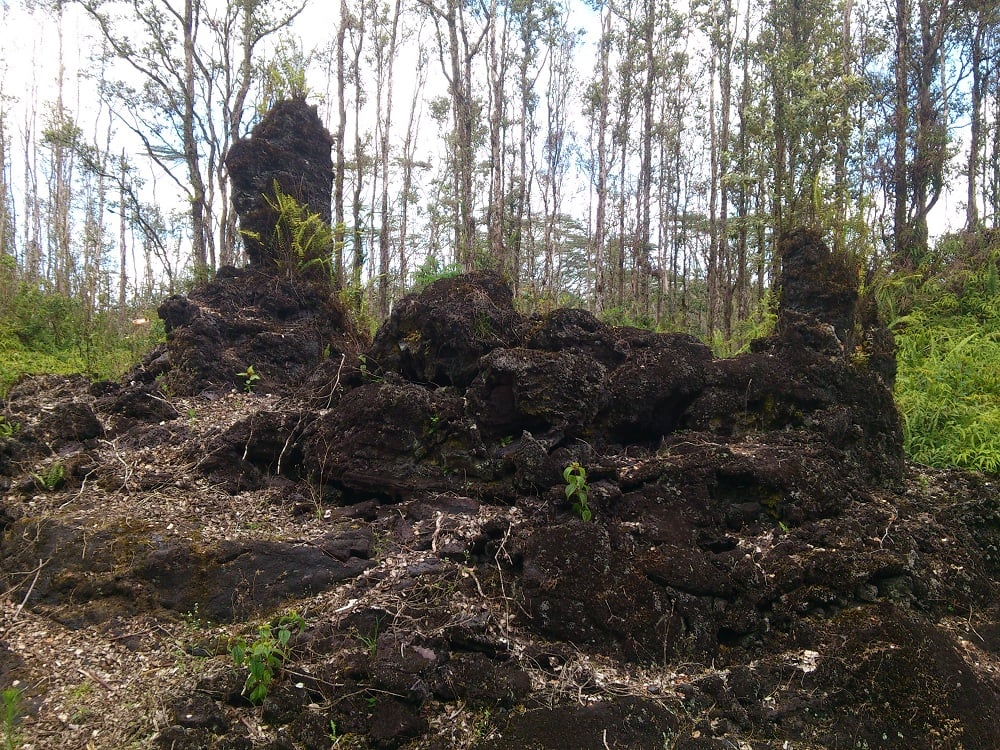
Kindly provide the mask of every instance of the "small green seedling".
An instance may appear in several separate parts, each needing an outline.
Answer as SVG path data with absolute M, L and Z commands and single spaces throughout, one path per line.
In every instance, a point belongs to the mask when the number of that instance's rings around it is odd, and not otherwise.
M 253 366 L 249 365 L 246 370 L 237 374 L 238 377 L 244 378 L 244 388 L 247 393 L 251 393 L 254 391 L 256 384 L 260 379 L 260 375 L 255 370 Z
M 14 423 L 8 422 L 4 416 L 0 414 L 0 439 L 12 437 L 13 435 L 17 433 L 20 427 L 19 423 Z
M 60 462 L 55 462 L 40 473 L 33 473 L 32 476 L 37 486 L 46 491 L 52 491 L 59 488 L 62 485 L 65 478 L 65 467 Z
M 16 750 L 22 746 L 22 735 L 17 726 L 21 716 L 22 708 L 22 690 L 14 686 L 3 689 L 2 694 L 2 705 L 0 705 L 0 730 L 3 742 L 2 746 L 4 750 Z
M 588 505 L 589 487 L 585 468 L 577 462 L 573 462 L 564 469 L 563 476 L 566 483 L 565 490 L 566 498 L 571 501 L 574 512 L 584 521 L 590 521 L 592 517 L 592 512 Z
M 247 666 L 248 673 L 243 692 L 251 703 L 259 703 L 263 701 L 288 658 L 288 645 L 292 635 L 305 629 L 306 625 L 305 621 L 298 613 L 293 611 L 281 617 L 276 626 L 276 632 L 269 623 L 258 628 L 258 639 L 250 644 L 243 638 L 235 639 L 230 648 L 230 655 L 237 666 Z

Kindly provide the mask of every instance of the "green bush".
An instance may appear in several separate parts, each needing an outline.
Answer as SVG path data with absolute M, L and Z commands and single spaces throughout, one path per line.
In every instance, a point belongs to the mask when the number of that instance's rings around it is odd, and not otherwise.
M 444 264 L 434 255 L 428 255 L 423 262 L 412 274 L 411 292 L 420 292 L 432 283 L 440 279 L 456 277 L 461 274 L 461 266 L 456 262 Z

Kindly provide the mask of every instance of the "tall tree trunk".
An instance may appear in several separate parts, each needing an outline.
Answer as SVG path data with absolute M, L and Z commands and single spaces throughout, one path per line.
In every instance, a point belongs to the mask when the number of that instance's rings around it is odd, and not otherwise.
M 340 9 L 340 20 L 336 40 L 336 65 L 338 118 L 335 139 L 334 204 L 334 276 L 335 288 L 339 290 L 344 287 L 345 272 L 344 251 L 346 242 L 345 231 L 345 207 L 344 192 L 346 169 L 345 144 L 347 120 L 346 99 L 346 59 L 345 48 L 346 34 L 350 21 L 350 15 L 346 0 L 341 0 Z
M 202 176 L 195 122 L 195 89 L 196 43 L 200 10 L 200 0 L 185 0 L 182 25 L 184 64 L 184 82 L 182 124 L 184 157 L 187 167 L 190 186 L 190 201 L 192 240 L 192 254 L 196 275 L 205 275 L 211 270 L 207 249 L 206 239 L 207 233 L 205 184 Z
M 650 259 L 651 235 L 651 202 L 653 170 L 652 159 L 653 126 L 654 120 L 653 93 L 658 81 L 654 32 L 657 25 L 656 4 L 653 0 L 646 0 L 642 27 L 645 56 L 645 80 L 642 87 L 641 95 L 643 124 L 641 133 L 639 182 L 637 186 L 639 209 L 639 224 L 634 241 L 633 250 L 635 261 L 634 291 L 636 308 L 645 317 L 649 311 L 649 286 L 652 269 Z
M 487 41 L 489 63 L 487 71 L 489 83 L 489 115 L 488 126 L 490 149 L 490 183 L 486 218 L 487 230 L 487 244 L 489 253 L 500 272 L 509 277 L 515 274 L 514 262 L 504 242 L 503 229 L 508 214 L 504 193 L 506 182 L 503 144 L 505 140 L 507 101 L 505 86 L 507 79 L 510 17 L 507 13 L 501 26 L 501 38 L 497 40 L 497 23 L 490 25 Z M 490 0 L 490 15 L 495 18 L 498 10 L 497 0 Z
M 415 164 L 416 143 L 419 135 L 420 113 L 420 98 L 426 82 L 426 62 L 421 54 L 417 69 L 417 77 L 413 90 L 405 140 L 403 145 L 400 225 L 399 236 L 399 262 L 401 283 L 406 287 L 408 283 L 408 262 L 407 253 L 408 243 L 409 211 Z
M 749 153 L 750 145 L 748 134 L 751 83 L 749 74 L 750 44 L 750 14 L 748 9 L 744 18 L 743 52 L 742 59 L 742 78 L 740 87 L 738 151 L 741 166 L 738 168 L 742 175 L 739 185 L 737 204 L 738 227 L 736 241 L 736 275 L 735 282 L 736 312 L 738 320 L 744 321 L 749 317 L 750 303 L 748 256 L 748 246 L 750 191 L 748 177 L 751 158 Z
M 364 164 L 365 158 L 361 127 L 362 98 L 361 93 L 361 70 L 360 66 L 365 32 L 363 16 L 360 16 L 361 20 L 357 29 L 358 33 L 354 50 L 353 70 L 355 87 L 354 125 L 355 139 L 354 159 L 355 167 L 353 198 L 353 261 L 351 279 L 352 288 L 356 294 L 356 309 L 361 310 L 363 302 L 362 281 L 363 270 L 366 258 L 365 239 L 361 215 L 364 180 Z
M 605 309 L 607 281 L 606 258 L 606 220 L 609 168 L 609 151 L 608 140 L 610 68 L 608 62 L 611 44 L 611 8 L 604 8 L 602 20 L 602 32 L 599 54 L 599 88 L 596 94 L 598 98 L 597 125 L 597 172 L 595 222 L 592 253 L 594 261 L 594 297 L 593 302 L 594 312 L 599 314 Z
M 125 151 L 123 149 L 119 162 L 119 249 L 118 318 L 120 329 L 124 330 L 127 300 L 128 266 L 128 253 L 127 240 L 126 198 L 127 163 Z
M 985 31 L 984 27 L 983 10 L 974 10 L 975 18 L 971 43 L 971 56 L 972 78 L 970 112 L 970 140 L 967 173 L 966 231 L 975 231 L 980 224 L 978 178 L 981 148 L 983 104 L 985 91 L 985 80 L 983 40 Z
M 465 270 L 472 270 L 475 265 L 475 221 L 473 201 L 473 174 L 475 169 L 473 135 L 475 123 L 475 111 L 472 93 L 472 60 L 477 53 L 484 36 L 474 43 L 469 42 L 464 0 L 446 0 L 443 10 L 430 0 L 418 0 L 431 14 L 437 28 L 440 58 L 443 73 L 448 81 L 451 98 L 455 157 L 455 171 L 453 176 L 454 196 L 456 207 L 454 224 L 455 246 L 455 260 Z M 446 25 L 447 45 L 440 29 L 440 21 Z M 483 33 L 487 34 L 493 18 L 487 17 Z M 445 62 L 445 47 L 447 47 L 448 63 Z
M 377 306 L 379 317 L 384 319 L 389 314 L 390 251 L 390 239 L 389 235 L 391 226 L 389 202 L 389 135 L 391 124 L 391 114 L 393 103 L 393 76 L 395 64 L 397 33 L 401 9 L 401 0 L 396 0 L 392 17 L 390 37 L 386 58 L 388 67 L 384 115 L 380 122 L 381 132 L 382 183 L 381 188 L 381 226 L 379 238 L 379 267 L 377 297 Z
M 841 254 L 846 250 L 846 236 L 847 210 L 849 198 L 848 177 L 848 158 L 850 146 L 851 129 L 848 124 L 850 120 L 850 99 L 845 96 L 842 101 L 840 113 L 841 120 L 836 133 L 837 138 L 834 171 L 835 213 L 834 240 L 834 252 Z M 843 0 L 843 8 L 840 45 L 842 58 L 841 63 L 841 74 L 844 81 L 848 80 L 852 74 L 853 68 L 852 25 L 853 0 Z
M 721 286 L 719 301 L 723 335 L 726 342 L 730 341 L 732 337 L 733 296 L 732 261 L 729 245 L 729 232 L 728 221 L 729 207 L 730 137 L 732 78 L 731 70 L 733 46 L 733 35 L 731 25 L 732 8 L 731 0 L 723 0 L 720 30 L 722 34 L 720 53 L 721 57 L 719 70 L 720 94 L 719 173 L 718 172 L 720 199 L 718 241 L 719 282 Z
M 718 71 L 717 42 L 719 35 L 718 0 L 711 0 L 711 16 L 710 29 L 712 44 L 709 53 L 709 141 L 710 157 L 709 213 L 708 217 L 709 241 L 706 275 L 707 287 L 707 335 L 711 340 L 718 326 L 721 292 L 719 251 L 720 247 L 720 233 L 718 208 L 719 198 L 720 166 L 720 135 L 717 123 L 716 94 L 716 83 Z M 776 193 L 780 195 L 776 172 Z M 779 118 L 776 112 L 776 128 Z
M 909 30 L 910 12 L 909 0 L 895 0 L 896 33 L 895 48 L 895 96 L 893 117 L 894 139 L 893 162 L 893 222 L 894 238 L 893 251 L 896 262 L 905 264 L 907 259 L 912 259 L 912 239 L 908 224 L 908 195 L 907 158 L 908 131 L 910 116 L 908 79 L 907 70 L 910 60 Z

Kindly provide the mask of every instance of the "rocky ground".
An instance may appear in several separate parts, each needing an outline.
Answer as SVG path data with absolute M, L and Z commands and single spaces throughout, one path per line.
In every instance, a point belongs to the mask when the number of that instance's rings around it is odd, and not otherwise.
M 257 271 L 227 271 L 189 296 L 163 303 L 169 341 L 119 384 L 41 376 L 16 385 L 4 405 L 0 449 L 2 605 L 0 685 L 20 691 L 0 715 L 6 748 L 479 748 L 967 748 L 1000 748 L 1000 498 L 996 478 L 910 466 L 904 462 L 884 332 L 864 326 L 849 288 L 809 295 L 807 287 L 839 278 L 829 268 L 817 279 L 795 268 L 830 262 L 812 237 L 799 237 L 784 248 L 786 296 L 776 333 L 740 357 L 718 361 L 694 338 L 604 326 L 583 310 L 526 318 L 515 312 L 509 288 L 489 273 L 444 280 L 401 302 L 370 344 L 322 288 Z M 232 652 L 241 642 L 275 658 L 262 697 Z M 566 492 L 565 468 L 577 463 L 586 471 L 588 522 Z M 246 386 L 248 364 L 261 378 Z

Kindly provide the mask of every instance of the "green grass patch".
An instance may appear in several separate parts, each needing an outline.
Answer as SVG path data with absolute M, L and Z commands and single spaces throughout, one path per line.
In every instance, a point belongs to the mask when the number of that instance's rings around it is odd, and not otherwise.
M 109 313 L 87 314 L 80 302 L 55 293 L 41 291 L 25 284 L 4 289 L 8 295 L 0 301 L 0 398 L 5 397 L 11 386 L 24 375 L 43 374 L 83 374 L 93 379 L 118 378 L 164 338 L 163 323 L 150 313 L 145 316 L 151 322 L 138 325 L 132 324 L 131 317 L 120 327 L 117 316 Z
M 65 375 L 82 372 L 84 367 L 78 356 L 71 352 L 61 352 L 57 354 L 33 350 L 24 346 L 8 327 L 0 325 L 0 397 L 4 396 L 13 384 L 24 375 L 52 373 Z

